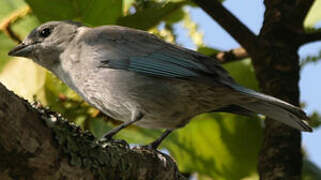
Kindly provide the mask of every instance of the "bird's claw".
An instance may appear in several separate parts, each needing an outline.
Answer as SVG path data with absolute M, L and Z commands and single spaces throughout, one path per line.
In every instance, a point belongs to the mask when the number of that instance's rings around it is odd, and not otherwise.
M 155 144 L 154 142 L 146 145 L 139 146 L 140 149 L 154 150 L 158 151 L 157 150 L 159 144 Z
M 98 141 L 101 143 L 105 143 L 116 144 L 120 146 L 125 147 L 128 149 L 130 148 L 129 145 L 125 140 L 121 139 L 113 139 L 112 137 L 104 136 Z

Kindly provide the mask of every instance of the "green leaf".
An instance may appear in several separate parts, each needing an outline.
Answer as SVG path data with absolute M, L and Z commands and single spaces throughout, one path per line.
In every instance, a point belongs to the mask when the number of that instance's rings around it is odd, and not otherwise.
M 10 49 L 11 50 L 15 45 L 15 43 L 7 36 L 2 32 L 0 30 L 0 48 L 1 46 L 0 53 L 0 72 L 2 71 L 6 63 L 12 58 L 7 55 Z
M 45 101 L 45 98 L 43 88 L 45 81 L 45 70 L 37 65 L 31 61 L 27 59 L 21 58 L 15 58 L 8 63 L 7 63 L 0 75 L 0 81 L 9 89 L 13 91 L 20 96 L 32 102 L 35 94 L 38 100 Z
M 173 12 L 164 18 L 164 22 L 165 20 L 167 24 L 172 24 L 176 23 L 180 21 L 184 18 L 185 14 L 184 10 L 181 8 Z
M 120 139 L 124 139 L 130 143 L 133 144 L 145 145 L 150 143 L 155 140 L 160 136 L 162 131 L 157 129 L 149 129 L 143 128 L 136 126 L 132 126 L 131 128 L 127 128 L 121 131 L 116 136 L 116 138 Z M 164 141 L 170 140 L 170 138 L 169 138 Z M 162 147 L 164 147 L 163 145 Z
M 26 0 L 32 9 L 34 14 L 38 17 L 40 21 L 44 22 L 52 20 L 68 20 L 68 19 L 80 21 L 86 24 L 92 25 L 94 26 L 106 24 L 114 24 L 118 17 L 122 15 L 122 0 L 57 0 L 51 1 L 53 0 L 48 1 L 40 0 Z
M 86 22 L 92 25 L 98 25 L 113 24 L 116 22 L 117 18 L 121 16 L 123 12 L 122 6 L 122 0 L 92 0 L 85 2 L 83 1 L 85 0 L 78 0 L 82 6 L 81 10 L 84 10 L 83 14 L 84 14 L 83 18 L 83 22 Z
M 0 14 L 0 24 L 7 22 L 9 18 L 15 17 L 20 11 L 24 11 L 24 8 L 25 10 L 27 5 L 26 5 L 23 0 L 0 0 L 0 5 L 1 9 Z M 8 60 L 12 58 L 7 55 L 8 53 L 16 44 L 13 40 L 10 39 L 8 35 L 7 35 L 2 31 L 0 31 L 0 60 L 1 58 L 0 65 L 0 72 L 2 71 L 5 65 L 8 61 Z M 13 25 L 12 29 L 18 36 L 18 37 L 22 38 L 33 28 L 34 24 L 37 24 L 37 20 L 34 16 L 26 15 L 24 18 Z
M 309 123 L 313 128 L 316 128 L 320 126 L 321 124 L 321 116 L 319 112 L 316 111 L 312 113 L 309 117 L 310 120 Z
M 81 99 L 77 94 L 58 79 L 52 74 L 51 73 L 47 73 L 45 85 L 45 92 L 47 103 L 47 105 L 55 111 L 62 113 L 64 117 L 66 117 L 68 120 L 76 122 L 80 126 L 84 127 L 83 123 L 91 117 L 91 115 L 90 111 L 92 107 L 90 106 Z
M 80 97 L 73 91 L 68 87 L 61 81 L 55 77 L 52 73 L 48 72 L 46 77 L 45 90 L 46 94 L 47 104 L 50 107 L 54 110 L 59 112 L 65 115 L 64 113 L 66 112 L 66 108 L 70 108 L 71 105 L 66 105 L 68 104 L 64 101 L 67 100 L 80 103 L 81 101 Z
M 178 163 L 180 170 L 184 172 L 196 172 L 210 176 L 214 179 L 239 179 L 249 175 L 256 171 L 256 163 L 262 136 L 260 121 L 256 119 L 256 120 L 224 113 L 218 113 L 214 114 L 204 114 L 195 118 L 184 128 L 180 129 L 167 140 L 165 145 Z
M 1 38 L 0 41 L 1 48 L 0 53 L 1 61 L 1 69 L 0 80 L 5 86 L 19 95 L 30 101 L 33 101 L 34 96 L 37 96 L 37 99 L 46 102 L 43 88 L 45 80 L 45 70 L 34 63 L 30 59 L 8 57 L 7 52 L 14 47 L 16 43 L 15 43 L 7 36 L 2 33 L 0 35 Z M 26 36 L 33 28 L 39 24 L 37 18 L 32 15 L 27 15 L 15 23 L 11 26 L 12 30 L 20 37 Z M 12 1 L 14 4 L 20 4 L 13 7 L 17 8 L 9 12 L 8 10 L 7 18 L 18 9 L 26 6 L 18 1 Z M 14 2 L 19 2 L 15 3 Z
M 300 64 L 301 66 L 305 66 L 306 64 L 313 63 L 317 63 L 320 59 L 321 61 L 321 50 L 319 50 L 318 54 L 314 55 L 309 55 L 300 60 Z
M 142 10 L 137 10 L 137 12 L 136 13 L 125 16 L 118 19 L 117 24 L 129 27 L 140 29 L 147 30 L 158 25 L 161 21 L 170 16 L 170 15 L 176 11 L 180 10 L 186 3 L 185 2 L 181 2 L 173 3 L 175 2 L 163 3 L 158 3 L 151 1 L 149 7 Z
M 217 54 L 217 53 L 221 52 L 220 50 L 212 48 L 212 47 L 211 47 L 202 46 L 198 47 L 197 51 L 204 55 L 208 56 L 212 56 Z
M 107 132 L 113 128 L 113 125 L 112 127 L 111 123 L 106 122 L 103 118 L 93 118 L 89 120 L 89 127 L 90 133 L 91 131 L 96 138 L 97 136 L 97 139 L 99 139 Z
M 204 46 L 203 33 L 199 31 L 199 28 L 197 23 L 193 21 L 188 10 L 184 10 L 186 11 L 185 14 L 183 21 L 183 26 L 187 31 L 188 29 L 188 34 L 190 38 L 197 47 Z
M 258 82 L 257 82 L 255 74 L 254 69 L 252 66 L 250 58 L 247 58 L 247 59 L 240 61 L 233 62 L 229 63 L 223 65 L 226 70 L 228 70 L 229 74 L 240 84 L 246 87 L 254 90 L 258 90 Z
M 12 25 L 12 30 L 17 34 L 23 39 L 36 27 L 40 24 L 36 16 L 32 15 L 27 15 L 20 20 L 16 22 Z
M 12 13 L 16 10 L 17 10 L 22 7 L 26 5 L 24 1 L 22 0 L 0 0 L 0 5 L 1 9 L 0 14 L 0 22 L 1 22 L 5 19 L 9 17 L 11 14 Z
M 303 174 L 302 179 L 305 180 L 320 180 L 321 178 L 321 169 L 316 165 L 310 161 L 306 159 L 304 159 L 303 164 Z
M 321 0 L 315 0 L 314 4 L 313 5 L 308 13 L 304 22 L 304 26 L 307 27 L 311 27 L 315 26 L 319 21 L 320 23 L 321 17 L 321 10 L 320 12 L 321 6 Z

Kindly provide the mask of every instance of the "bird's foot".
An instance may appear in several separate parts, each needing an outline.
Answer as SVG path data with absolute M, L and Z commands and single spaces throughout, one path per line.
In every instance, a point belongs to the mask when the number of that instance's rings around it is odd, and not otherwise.
M 141 148 L 146 149 L 153 150 L 157 150 L 157 149 L 161 143 L 173 130 L 165 130 L 167 131 L 163 132 L 159 138 L 147 145 L 141 146 Z
M 128 149 L 130 148 L 128 143 L 125 140 L 121 139 L 115 139 L 111 138 L 114 136 L 108 136 L 108 133 L 102 137 L 99 141 L 99 142 L 104 144 L 105 143 L 116 144 L 120 146 L 124 147 Z
M 157 150 L 158 146 L 159 148 L 160 142 L 156 141 L 155 141 L 149 144 L 140 146 L 140 149 Z

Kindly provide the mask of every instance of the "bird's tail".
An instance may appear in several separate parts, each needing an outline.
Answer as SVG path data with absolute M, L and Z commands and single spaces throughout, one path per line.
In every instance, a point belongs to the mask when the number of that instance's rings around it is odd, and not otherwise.
M 299 130 L 304 131 L 312 132 L 312 128 L 304 121 L 309 119 L 308 118 L 305 113 L 299 108 L 279 99 L 248 89 L 236 84 L 228 85 L 237 91 L 239 95 L 240 95 L 244 98 L 250 98 L 244 101 L 244 103 L 240 102 L 238 106 L 254 112 L 260 114 L 265 115 L 271 118 L 279 121 L 290 126 Z

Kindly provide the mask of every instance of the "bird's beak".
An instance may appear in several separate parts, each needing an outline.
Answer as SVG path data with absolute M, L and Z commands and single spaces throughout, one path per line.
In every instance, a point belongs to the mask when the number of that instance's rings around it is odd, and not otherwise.
M 32 49 L 32 44 L 27 44 L 21 43 L 19 44 L 10 51 L 9 51 L 8 55 L 10 56 L 14 56 L 27 57 L 31 52 L 33 48 Z

